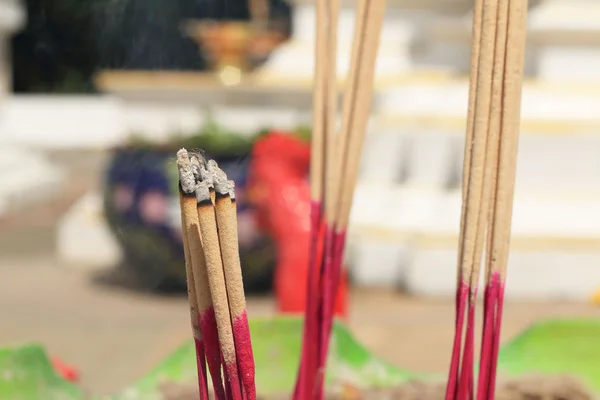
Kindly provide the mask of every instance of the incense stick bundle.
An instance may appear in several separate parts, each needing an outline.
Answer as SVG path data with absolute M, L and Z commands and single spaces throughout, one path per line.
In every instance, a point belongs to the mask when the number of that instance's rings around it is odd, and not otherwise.
M 205 354 L 212 380 L 216 399 L 256 400 L 254 364 L 246 308 L 239 255 L 234 189 L 234 185 L 212 160 L 206 162 L 203 156 L 195 154 L 190 157 L 184 148 L 178 153 L 178 163 L 182 184 L 182 218 L 184 225 L 186 252 L 192 266 L 188 279 L 190 304 L 195 304 L 199 319 L 199 330 L 203 334 Z M 224 385 L 221 376 L 221 365 L 223 365 Z
M 352 56 L 352 65 L 349 78 L 350 82 L 344 94 L 344 104 L 339 142 L 344 143 L 344 151 L 339 153 L 337 162 L 332 166 L 335 170 L 332 196 L 326 199 L 326 220 L 332 233 L 330 243 L 326 242 L 325 255 L 325 274 L 323 296 L 324 325 L 322 330 L 321 343 L 320 364 L 324 369 L 333 319 L 335 298 L 341 275 L 343 255 L 346 239 L 346 234 L 359 168 L 371 105 L 377 52 L 379 47 L 379 39 L 385 11 L 385 0 L 363 0 L 359 5 L 357 16 L 357 29 Z
M 524 45 L 524 11 L 527 7 L 512 0 L 476 0 L 473 21 L 472 67 L 463 177 L 463 207 L 462 211 L 459 256 L 455 338 L 445 399 L 473 399 L 474 318 L 480 265 L 487 232 L 486 287 L 484 298 L 484 324 L 477 398 L 482 400 L 494 397 L 497 350 L 494 346 L 498 341 L 503 292 L 497 270 L 506 267 L 513 197 L 523 61 Z M 465 309 L 468 303 L 467 324 L 459 376 L 459 370 Z M 498 214 L 499 203 L 504 212 Z M 507 96 L 509 85 L 511 96 Z
M 197 220 L 195 193 L 194 195 L 195 182 L 187 154 L 178 154 L 178 166 L 180 173 L 179 193 L 180 201 L 180 208 L 182 219 L 182 238 L 184 250 L 189 305 L 192 329 L 195 344 L 198 375 L 198 382 L 200 397 L 201 400 L 208 400 L 208 392 L 206 370 L 206 363 L 205 344 L 200 325 L 198 307 L 198 300 L 192 263 L 192 251 L 190 248 L 190 242 L 188 238 L 188 232 Z
M 336 10 L 330 7 L 328 0 L 316 0 L 316 11 L 315 72 L 313 90 L 313 128 L 311 138 L 311 162 L 310 166 L 311 200 L 310 252 L 307 280 L 306 313 L 303 329 L 303 343 L 297 380 L 294 394 L 294 398 L 299 400 L 309 398 L 313 395 L 318 365 L 319 343 L 319 327 L 321 323 L 319 307 L 319 288 L 321 284 L 321 265 L 322 257 L 318 256 L 319 245 L 323 223 L 323 201 L 325 194 L 325 175 L 328 152 L 328 148 L 331 143 L 331 134 L 332 122 L 335 117 L 335 111 L 328 110 L 334 101 L 330 92 L 336 83 L 335 78 L 336 58 L 335 39 L 331 38 L 331 34 L 337 33 L 337 21 Z
M 385 2 L 381 0 L 362 0 L 358 2 L 350 70 L 345 89 L 341 131 L 335 135 L 335 123 L 337 111 L 336 71 L 337 22 L 340 5 L 339 0 L 318 0 L 317 5 L 317 27 L 316 60 L 311 171 L 312 214 L 311 223 L 311 261 L 307 291 L 307 308 L 304 329 L 301 365 L 295 391 L 294 398 L 300 400 L 324 397 L 324 375 L 338 287 L 341 279 L 343 254 L 346 238 L 346 232 L 371 103 L 376 58 L 385 7 Z M 323 248 L 322 254 L 318 253 L 319 246 Z
M 213 201 L 210 194 L 215 191 L 211 181 L 201 181 L 196 183 L 196 198 L 198 203 L 197 208 L 208 275 L 208 281 L 214 309 L 218 334 L 224 366 L 224 372 L 226 379 L 226 390 L 230 392 L 233 400 L 241 400 L 242 398 L 235 348 L 235 344 L 232 329 L 224 272 Z
M 487 283 L 490 293 L 484 318 L 493 321 L 491 347 L 482 347 L 482 354 L 490 354 L 489 361 L 482 359 L 481 368 L 483 375 L 487 369 L 489 375 L 483 377 L 482 389 L 478 396 L 480 400 L 493 398 L 495 387 L 503 304 L 510 238 L 514 192 L 519 129 L 523 72 L 524 67 L 527 9 L 527 1 L 508 0 L 507 9 L 507 28 L 505 50 L 505 67 L 502 85 L 502 114 L 497 165 L 491 219 L 491 237 L 489 241 L 487 265 Z

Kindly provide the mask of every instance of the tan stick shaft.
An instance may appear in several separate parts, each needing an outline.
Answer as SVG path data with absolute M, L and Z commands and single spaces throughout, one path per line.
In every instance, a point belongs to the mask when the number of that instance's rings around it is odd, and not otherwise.
M 501 281 L 505 278 L 509 247 L 513 205 L 520 116 L 522 84 L 524 64 L 527 9 L 527 1 L 520 1 L 510 0 L 509 13 L 506 58 L 506 66 L 504 86 L 503 119 L 502 123 L 497 186 L 495 212 L 495 219 L 492 246 L 493 269 L 500 273 Z
M 370 113 L 377 55 L 379 47 L 380 36 L 386 4 L 385 0 L 372 0 L 367 3 L 364 49 L 361 59 L 362 66 L 358 67 L 358 82 L 352 116 L 350 124 L 348 161 L 343 172 L 341 198 L 336 226 L 340 231 L 345 230 L 348 223 L 361 158 L 361 154 Z
M 340 0 L 327 0 L 327 7 L 328 11 L 327 48 L 326 89 L 326 108 L 325 112 L 326 118 L 326 141 L 325 188 L 325 216 L 328 223 L 334 218 L 336 201 L 338 196 L 336 169 L 339 149 L 336 143 L 337 139 L 336 130 L 338 93 L 337 88 L 337 41 Z
M 188 236 L 188 228 L 191 223 L 189 218 L 196 216 L 196 201 L 195 196 L 185 196 L 180 189 L 180 201 L 182 221 L 182 236 L 184 251 L 188 297 L 193 334 L 196 339 L 202 339 L 202 335 L 199 324 L 199 319 L 198 300 L 192 263 L 192 258 Z
M 494 13 L 496 21 L 493 68 L 491 87 L 490 110 L 487 133 L 487 143 L 481 205 L 478 218 L 478 233 L 475 246 L 475 257 L 470 282 L 471 288 L 477 288 L 479 282 L 481 261 L 485 239 L 487 225 L 488 241 L 489 243 L 491 232 L 488 225 L 493 204 L 491 200 L 494 196 L 498 163 L 498 159 L 500 128 L 502 117 L 502 97 L 504 74 L 508 11 L 508 0 L 500 0 L 496 2 L 497 7 Z M 486 282 L 488 278 L 488 268 L 486 268 Z M 486 259 L 490 259 L 489 250 Z
M 239 253 L 235 204 L 228 195 L 226 197 L 217 195 L 215 206 L 219 239 L 220 243 L 229 303 L 229 308 L 233 318 L 237 317 L 246 310 L 246 306 Z
M 459 238 L 459 243 L 462 243 L 464 239 L 464 232 L 466 221 L 467 191 L 470 181 L 470 168 L 473 139 L 473 135 L 475 112 L 475 107 L 477 100 L 477 84 L 479 69 L 479 59 L 481 43 L 481 35 L 483 15 L 483 6 L 484 0 L 475 0 L 473 13 L 472 30 L 471 57 L 470 67 L 469 94 L 464 151 L 462 178 L 462 203 L 461 222 Z M 463 277 L 460 251 L 458 255 L 457 281 L 458 286 Z
M 317 0 L 316 32 L 315 49 L 315 69 L 313 85 L 313 126 L 311 138 L 311 162 L 310 166 L 311 198 L 314 200 L 321 200 L 324 192 L 325 144 L 325 98 L 326 84 L 325 80 L 326 66 L 326 45 L 325 41 L 326 33 L 326 7 L 325 0 Z
M 212 202 L 204 200 L 198 203 L 198 215 L 208 275 L 208 280 L 216 318 L 219 338 L 220 343 L 222 347 L 223 358 L 226 364 L 236 363 L 235 345 L 233 337 L 226 287 L 216 222 L 215 212 Z
M 494 59 L 495 35 L 497 20 L 497 0 L 485 2 L 483 10 L 483 25 L 487 28 L 482 30 L 479 67 L 476 93 L 477 99 L 474 112 L 474 126 L 472 140 L 472 149 L 469 173 L 470 177 L 467 191 L 466 202 L 464 209 L 464 229 L 460 251 L 460 267 L 463 281 L 470 282 L 475 264 L 481 264 L 481 254 L 476 253 L 478 234 L 478 223 L 483 197 L 483 180 L 485 172 L 485 159 L 487 148 L 487 137 L 491 98 L 491 91 L 492 71 Z
M 344 89 L 341 126 L 336 142 L 336 146 L 339 156 L 335 161 L 335 172 L 334 185 L 332 191 L 335 195 L 334 203 L 331 211 L 328 216 L 328 221 L 330 225 L 334 225 L 339 216 L 338 216 L 342 201 L 341 197 L 343 190 L 343 178 L 348 160 L 350 149 L 350 134 L 352 127 L 352 122 L 354 111 L 356 107 L 356 98 L 360 75 L 361 61 L 365 46 L 365 30 L 366 26 L 367 10 L 371 0 L 358 0 L 355 22 L 351 54 L 351 60 L 349 70 Z
M 495 222 L 495 207 L 500 144 L 501 132 L 501 128 L 503 117 L 504 82 L 506 63 L 506 48 L 508 25 L 509 0 L 500 0 L 498 11 L 498 25 L 496 37 L 496 43 L 493 80 L 492 85 L 492 111 L 490 121 L 490 129 L 488 147 L 487 163 L 490 167 L 487 172 L 485 179 L 490 189 L 488 193 L 489 200 L 487 210 L 487 232 L 485 282 L 489 282 L 490 280 L 492 257 L 492 241 Z

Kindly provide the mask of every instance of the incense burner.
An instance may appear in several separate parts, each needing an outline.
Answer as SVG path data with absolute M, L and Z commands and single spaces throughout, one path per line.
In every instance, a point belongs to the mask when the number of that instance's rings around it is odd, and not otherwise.
M 177 177 L 173 172 L 172 154 L 177 151 L 170 147 L 142 147 L 130 146 L 115 150 L 107 170 L 105 179 L 104 206 L 109 225 L 124 253 L 126 266 L 138 274 L 143 285 L 152 289 L 157 288 L 180 287 L 186 284 L 181 233 L 181 222 L 179 216 Z M 253 208 L 247 203 L 244 194 L 249 158 L 241 158 L 237 152 L 217 154 L 216 160 L 236 184 L 236 192 L 239 221 L 240 253 L 246 289 L 252 291 L 269 289 L 274 265 L 274 246 L 270 239 L 256 227 Z

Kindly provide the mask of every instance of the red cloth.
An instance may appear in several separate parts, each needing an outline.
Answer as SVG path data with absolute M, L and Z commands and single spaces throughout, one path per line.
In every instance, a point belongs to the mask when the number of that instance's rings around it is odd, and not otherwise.
M 285 313 L 305 313 L 308 273 L 310 234 L 310 189 L 307 177 L 310 163 L 310 145 L 286 133 L 272 132 L 255 142 L 249 174 L 248 193 L 251 202 L 257 209 L 260 226 L 273 236 L 277 244 L 277 263 L 274 284 L 278 311 Z M 345 317 L 347 310 L 347 278 L 344 272 L 339 286 L 335 310 L 336 316 Z

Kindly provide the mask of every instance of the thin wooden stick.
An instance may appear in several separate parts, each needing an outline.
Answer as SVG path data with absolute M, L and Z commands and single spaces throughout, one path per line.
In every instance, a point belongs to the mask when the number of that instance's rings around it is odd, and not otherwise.
M 206 370 L 206 360 L 204 339 L 200 327 L 197 293 L 195 285 L 194 274 L 192 264 L 192 257 L 188 235 L 188 229 L 193 223 L 194 216 L 196 218 L 195 182 L 187 152 L 184 151 L 177 154 L 178 167 L 180 179 L 179 187 L 180 209 L 182 220 L 182 237 L 184 252 L 190 317 L 195 345 L 197 366 L 199 392 L 201 400 L 209 400 Z M 184 186 L 186 190 L 184 194 Z
M 231 317 L 233 333 L 236 345 L 236 351 L 238 366 L 247 400 L 256 400 L 255 373 L 255 367 L 248 321 L 239 253 L 236 206 L 234 188 L 234 182 L 226 179 L 226 175 L 221 172 L 215 181 L 216 200 L 215 205 L 216 215 L 219 239 L 223 264 Z
M 208 275 L 208 280 L 214 309 L 224 365 L 224 370 L 226 378 L 226 387 L 230 392 L 233 400 L 242 400 L 242 398 L 234 338 L 232 328 L 222 259 L 213 200 L 211 198 L 211 189 L 214 194 L 213 182 L 201 181 L 196 184 L 197 209 Z

